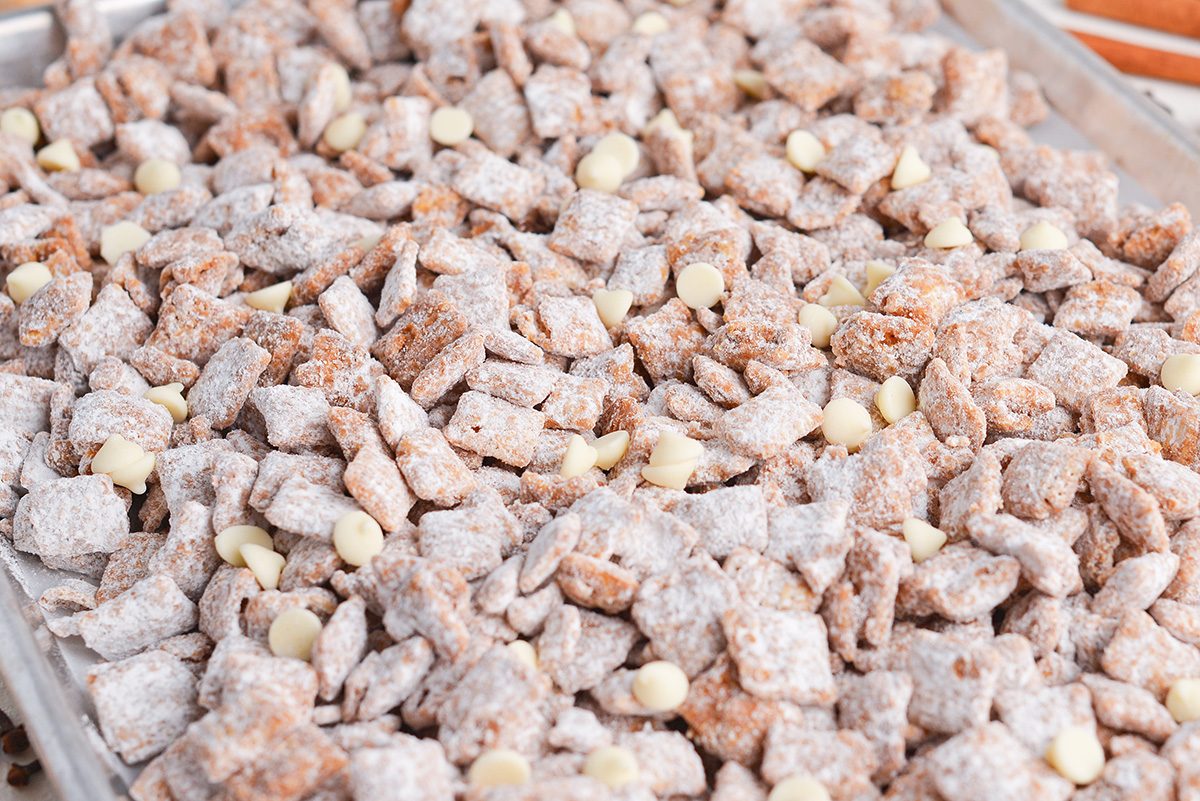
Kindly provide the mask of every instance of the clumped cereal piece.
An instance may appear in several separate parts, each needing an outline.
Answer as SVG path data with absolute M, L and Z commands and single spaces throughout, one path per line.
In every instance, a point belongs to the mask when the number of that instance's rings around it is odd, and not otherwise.
M 627 200 L 601 191 L 584 189 L 577 192 L 572 196 L 567 206 L 559 216 L 547 244 L 550 249 L 567 256 L 585 261 L 610 262 L 616 255 L 637 214 L 637 207 Z
M 455 413 L 443 433 L 452 445 L 486 456 L 490 456 L 517 467 L 524 467 L 532 459 L 538 433 L 545 425 L 545 416 L 540 412 L 520 407 L 486 394 L 472 391 L 464 394 L 460 399 Z
M 156 755 L 184 734 L 188 725 L 204 713 L 197 705 L 197 678 L 182 661 L 160 650 L 153 650 L 116 662 L 97 665 L 87 672 L 87 687 L 96 706 L 101 729 L 107 743 L 130 765 Z
M 823 416 L 820 408 L 803 397 L 797 390 L 781 387 L 772 387 L 720 417 L 715 428 L 715 433 L 727 442 L 735 452 L 754 458 L 766 458 L 776 455 L 820 425 Z
M 859 312 L 843 322 L 831 338 L 831 345 L 838 367 L 846 367 L 881 382 L 895 374 L 911 381 L 915 380 L 930 355 L 935 339 L 934 329 L 915 320 L 870 312 Z
M 1080 481 L 1093 459 L 1087 451 L 1069 445 L 1057 443 L 1030 443 L 1022 448 L 1014 455 L 1005 471 L 1001 493 L 1008 511 L 1024 518 L 1045 519 L 1068 506 L 1079 489 Z
M 1130 609 L 1123 614 L 1111 638 L 1100 657 L 1100 666 L 1112 678 L 1145 688 L 1160 699 L 1164 698 L 1172 683 L 1179 678 L 1197 675 L 1200 670 L 1200 652 L 1194 647 L 1179 641 L 1162 628 L 1145 611 Z
M 778 611 L 742 604 L 729 609 L 723 617 L 723 627 L 729 643 L 729 653 L 737 667 L 740 682 L 747 691 L 761 698 L 787 700 L 800 704 L 826 704 L 836 699 L 836 689 L 829 668 L 828 639 L 824 623 L 819 616 L 788 611 Z

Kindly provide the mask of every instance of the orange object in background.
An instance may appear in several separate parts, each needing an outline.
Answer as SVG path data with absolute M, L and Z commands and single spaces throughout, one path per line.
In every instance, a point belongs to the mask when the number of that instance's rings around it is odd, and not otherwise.
M 1200 57 L 1156 49 L 1099 36 L 1075 30 L 1069 30 L 1073 35 L 1120 71 L 1130 74 L 1179 82 L 1200 86 Z
M 1071 9 L 1158 30 L 1200 38 L 1200 0 L 1066 0 L 1066 6 Z

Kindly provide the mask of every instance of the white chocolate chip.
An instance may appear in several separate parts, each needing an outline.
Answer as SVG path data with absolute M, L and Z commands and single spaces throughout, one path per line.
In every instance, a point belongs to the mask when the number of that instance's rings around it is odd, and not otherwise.
M 339 153 L 351 150 L 357 147 L 365 135 L 367 128 L 366 122 L 362 115 L 356 112 L 348 112 L 331 121 L 323 133 L 323 139 L 326 145 L 332 150 Z
M 143 494 L 147 491 L 146 480 L 154 469 L 156 461 L 155 455 L 151 453 L 144 453 L 138 460 L 126 465 L 107 472 L 114 484 L 127 488 L 134 494 Z
M 906 380 L 899 376 L 893 376 L 885 380 L 875 395 L 875 403 L 881 414 L 889 424 L 897 422 L 918 409 L 915 395 L 911 387 Z
M 852 305 L 857 306 L 866 306 L 866 300 L 856 287 L 846 278 L 840 274 L 834 276 L 825 294 L 820 297 L 817 302 L 822 306 L 827 307 Z
M 791 776 L 783 780 L 774 786 L 767 797 L 767 801 L 830 801 L 830 796 L 824 785 L 814 778 L 807 776 Z
M 646 481 L 657 486 L 671 489 L 682 490 L 687 486 L 687 481 L 695 470 L 696 460 L 692 459 L 681 462 L 659 466 L 646 466 L 642 468 L 641 475 Z
M 93 474 L 105 474 L 132 464 L 136 462 L 146 454 L 141 447 L 118 434 L 111 434 L 93 457 L 90 469 Z
M 572 15 L 566 9 L 560 8 L 545 20 L 545 21 L 567 35 L 573 37 L 577 36 L 577 29 L 575 21 Z
M 286 563 L 285 557 L 272 549 L 252 542 L 248 542 L 240 545 L 239 552 L 247 568 L 251 570 L 259 584 L 265 590 L 273 590 L 278 588 L 281 575 Z
M 895 267 L 884 262 L 876 260 L 872 260 L 867 263 L 866 268 L 867 281 L 863 294 L 868 298 L 878 286 L 882 282 L 895 273 L 896 269 Z
M 592 298 L 596 306 L 599 317 L 606 328 L 611 328 L 617 325 L 624 319 L 632 304 L 633 296 L 631 291 L 623 289 L 612 290 L 600 289 L 593 293 Z
M 14 302 L 18 304 L 22 303 L 51 281 L 53 277 L 49 269 L 41 262 L 34 261 L 22 264 L 9 273 L 6 279 L 7 292 Z
M 301 608 L 294 608 L 281 613 L 271 624 L 268 633 L 268 644 L 272 653 L 277 656 L 307 661 L 311 658 L 312 647 L 323 627 L 319 618 L 311 611 Z
M 1045 755 L 1046 761 L 1062 776 L 1078 785 L 1087 785 L 1096 780 L 1102 773 L 1105 763 L 1104 750 L 1093 729 L 1087 726 L 1071 726 L 1061 730 L 1051 743 Z
M 682 269 L 676 279 L 676 292 L 680 300 L 691 309 L 709 308 L 719 301 L 725 288 L 724 276 L 715 266 L 705 262 L 693 262 Z
M 767 88 L 767 82 L 762 72 L 751 69 L 739 69 L 734 72 L 733 78 L 736 85 L 749 96 L 760 101 L 765 96 Z
M 10 134 L 28 142 L 30 146 L 35 145 L 40 137 L 40 127 L 36 116 L 30 111 L 22 107 L 15 107 L 5 110 L 0 117 L 0 132 Z
M 467 110 L 457 107 L 447 106 L 436 109 L 430 117 L 429 128 L 431 138 L 439 144 L 449 147 L 453 147 L 465 141 L 472 135 L 474 128 L 473 118 Z
M 322 69 L 327 69 L 332 77 L 334 85 L 334 111 L 339 114 L 347 110 L 353 101 L 353 92 L 349 75 L 342 65 L 335 62 L 329 62 Z
M 647 136 L 653 132 L 657 127 L 663 127 L 681 133 L 687 133 L 687 131 L 682 127 L 673 111 L 668 108 L 664 108 L 649 121 L 643 131 L 643 137 Z
M 472 786 L 485 788 L 522 785 L 529 781 L 531 774 L 531 766 L 527 759 L 515 750 L 500 748 L 484 752 L 472 763 L 468 771 L 468 781 Z
M 39 166 L 48 171 L 78 171 L 82 166 L 78 155 L 70 141 L 66 139 L 59 139 L 47 145 L 37 152 L 36 159 Z
M 244 299 L 247 306 L 255 309 L 282 314 L 290 298 L 293 286 L 291 281 L 284 281 L 247 294 Z
M 150 159 L 140 164 L 134 174 L 134 181 L 137 191 L 145 195 L 155 194 L 177 188 L 181 181 L 181 173 L 179 167 L 173 162 L 163 159 Z
M 798 315 L 798 322 L 811 332 L 813 346 L 819 348 L 825 348 L 829 347 L 831 337 L 838 325 L 837 317 L 822 305 L 809 303 L 800 309 Z
M 905 146 L 902 151 L 894 169 L 891 180 L 891 189 L 900 190 L 921 184 L 929 180 L 931 176 L 931 168 L 924 162 L 915 146 Z
M 593 750 L 586 759 L 583 770 L 584 774 L 596 779 L 611 789 L 616 789 L 627 785 L 637 780 L 639 775 L 639 769 L 635 756 L 628 749 L 618 746 L 606 746 Z
M 512 641 L 507 644 L 507 648 L 523 662 L 535 669 L 538 667 L 538 656 L 535 648 L 529 641 L 517 639 Z
M 270 549 L 274 550 L 274 543 L 269 533 L 260 527 L 252 525 L 235 525 L 224 529 L 214 537 L 214 546 L 219 556 L 228 563 L 236 567 L 246 567 L 246 563 L 240 552 L 241 547 L 249 542 Z
M 372 516 L 363 511 L 357 510 L 342 515 L 334 525 L 333 544 L 339 556 L 347 563 L 357 567 L 367 564 L 373 557 L 382 551 L 384 539 L 381 526 Z
M 920 519 L 911 517 L 904 520 L 902 524 L 902 531 L 903 537 L 909 546 L 914 562 L 918 563 L 931 556 L 939 550 L 947 541 L 947 535 L 939 529 Z
M 598 454 L 596 449 L 590 445 L 579 434 L 573 434 L 569 440 L 560 468 L 559 475 L 564 478 L 572 478 L 584 474 L 595 465 Z
M 927 233 L 924 239 L 924 245 L 929 248 L 948 249 L 972 244 L 974 237 L 970 230 L 956 217 L 951 217 L 940 223 Z
M 872 425 L 870 414 L 866 408 L 850 398 L 842 397 L 830 401 L 823 410 L 822 432 L 829 443 L 845 445 L 850 452 L 856 451 L 871 433 Z
M 184 384 L 173 382 L 168 384 L 151 388 L 143 394 L 143 398 L 163 406 L 170 412 L 175 423 L 180 423 L 187 419 L 188 407 L 182 393 Z
M 700 458 L 704 451 L 703 445 L 699 442 L 669 429 L 665 429 L 660 432 L 659 437 L 649 459 L 649 464 L 654 467 L 670 465 Z
M 1182 724 L 1200 719 L 1200 678 L 1182 678 L 1177 680 L 1171 685 L 1166 698 L 1165 705 L 1176 721 Z
M 690 685 L 687 675 L 682 669 L 673 663 L 659 660 L 650 662 L 639 668 L 632 683 L 632 694 L 641 705 L 657 712 L 673 711 L 683 704 L 687 697 Z
M 356 241 L 354 244 L 365 252 L 369 252 L 376 247 L 383 237 L 383 231 L 365 236 Z
M 130 221 L 121 221 L 102 229 L 100 252 L 103 259 L 110 265 L 116 265 L 120 256 L 129 251 L 135 251 L 143 245 L 152 235 L 139 225 Z
M 801 129 L 791 132 L 788 136 L 786 142 L 786 157 L 791 164 L 802 171 L 811 173 L 815 168 L 826 156 L 826 149 L 819 139 L 809 131 Z
M 1166 359 L 1160 371 L 1160 378 L 1162 386 L 1166 389 L 1172 391 L 1181 389 L 1194 396 L 1200 395 L 1200 354 L 1182 353 L 1173 355 Z
M 648 11 L 639 15 L 634 21 L 631 28 L 632 32 L 649 36 L 655 36 L 659 34 L 665 33 L 670 30 L 670 24 L 666 17 L 660 13 L 655 11 Z
M 621 166 L 615 156 L 606 153 L 593 151 L 581 158 L 576 167 L 575 176 L 576 184 L 582 189 L 591 189 L 611 193 L 615 192 L 621 184 L 623 178 Z
M 640 163 L 641 153 L 636 140 L 626 134 L 619 132 L 613 132 L 602 137 L 591 151 L 593 153 L 601 153 L 613 157 L 619 165 L 623 179 L 635 171 Z
M 603 470 L 607 470 L 611 468 L 625 455 L 630 439 L 629 433 L 623 430 L 616 430 L 595 440 L 591 446 L 598 452 L 595 466 Z
M 1052 224 L 1044 220 L 1036 223 L 1021 234 L 1020 239 L 1020 250 L 1062 250 L 1068 248 L 1068 239 L 1064 232 Z

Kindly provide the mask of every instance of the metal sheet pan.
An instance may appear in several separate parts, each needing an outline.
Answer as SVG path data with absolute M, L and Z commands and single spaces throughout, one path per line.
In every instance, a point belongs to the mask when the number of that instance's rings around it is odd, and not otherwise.
M 1037 141 L 1059 147 L 1095 147 L 1107 153 L 1119 167 L 1123 201 L 1160 202 L 1181 201 L 1200 217 L 1200 139 L 1131 87 L 1114 70 L 1068 36 L 1058 31 L 1019 0 L 942 0 L 954 19 L 939 21 L 936 31 L 963 43 L 1008 49 L 1013 65 L 1038 75 L 1055 110 L 1051 119 L 1031 132 Z M 78 644 L 57 642 L 46 629 L 35 598 L 60 579 L 28 555 L 16 553 L 6 539 L 0 537 L 0 671 L 16 699 L 49 776 L 63 801 L 113 801 L 127 797 L 127 786 L 138 770 L 122 765 L 103 745 L 82 680 L 84 670 L 95 658 Z M 47 9 L 36 9 L 0 16 L 0 86 L 37 86 L 42 69 L 64 49 L 62 31 Z M 98 0 L 118 36 L 140 20 L 165 8 L 163 0 Z

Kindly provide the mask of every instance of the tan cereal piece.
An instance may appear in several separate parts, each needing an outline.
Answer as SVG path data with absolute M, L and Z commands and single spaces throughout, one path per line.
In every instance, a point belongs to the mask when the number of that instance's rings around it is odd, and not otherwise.
M 901 582 L 897 602 L 898 607 L 906 612 L 917 615 L 934 613 L 963 622 L 975 619 L 993 609 L 1013 591 L 1019 578 L 1020 566 L 1016 559 L 1005 556 L 992 556 L 980 549 L 963 544 L 951 544 L 942 548 L 933 556 L 916 565 L 910 577 Z
M 468 373 L 483 364 L 485 357 L 483 335 L 473 332 L 469 332 L 446 346 L 424 366 L 420 373 L 414 378 L 410 392 L 411 398 L 425 409 L 432 408 L 442 397 L 465 378 Z
M 822 704 L 831 702 L 837 696 L 832 674 L 828 672 L 829 658 L 825 625 L 818 615 L 769 610 L 742 605 L 731 608 L 724 614 L 723 625 L 730 648 L 729 652 L 737 667 L 740 682 L 747 691 L 762 698 L 787 700 L 800 704 Z
M 186 727 L 204 712 L 196 705 L 197 683 L 195 675 L 178 659 L 162 651 L 150 651 L 121 661 L 98 665 L 88 670 L 87 687 L 96 706 L 101 729 L 107 743 L 130 765 L 156 755 L 184 734 Z
M 727 655 L 723 655 L 707 670 L 693 678 L 687 701 L 679 708 L 680 715 L 696 733 L 700 746 L 724 759 L 737 761 L 745 765 L 756 764 L 761 759 L 764 740 L 769 729 L 780 721 L 800 722 L 803 713 L 795 706 L 787 702 L 769 701 L 750 695 L 740 688 L 734 664 Z
M 821 410 L 794 390 L 771 388 L 722 416 L 716 425 L 716 433 L 728 442 L 736 452 L 755 458 L 764 458 L 777 454 L 816 428 L 821 422 Z
M 540 412 L 515 406 L 503 400 L 478 392 L 467 392 L 460 399 L 456 412 L 444 432 L 448 443 L 487 456 L 493 456 L 508 464 L 520 467 L 526 465 L 532 459 L 537 433 L 544 427 L 545 416 Z
M 381 445 L 369 445 L 359 450 L 347 466 L 342 479 L 350 495 L 388 532 L 399 530 L 405 526 L 406 516 L 414 501 L 396 463 Z
M 1145 611 L 1129 610 L 1123 614 L 1111 639 L 1103 651 L 1100 662 L 1102 668 L 1112 678 L 1147 689 L 1160 699 L 1164 698 L 1174 679 L 1196 675 L 1200 668 L 1200 652 L 1194 647 L 1181 642 L 1159 627 Z
M 1100 460 L 1094 458 L 1087 471 L 1087 480 L 1093 494 L 1127 540 L 1149 551 L 1165 552 L 1169 546 L 1165 523 L 1156 498 Z
M 630 608 L 640 584 L 632 572 L 609 561 L 577 553 L 566 554 L 556 570 L 556 581 L 564 596 L 583 606 L 600 610 L 609 614 L 618 614 Z
M 82 612 L 78 616 L 79 633 L 87 646 L 109 660 L 121 659 L 135 654 L 172 636 L 192 630 L 197 624 L 197 607 L 186 597 L 169 577 L 159 574 L 141 580 L 119 596 L 99 605 L 95 610 Z
M 1144 455 L 1132 454 L 1122 460 L 1123 467 L 1133 481 L 1154 496 L 1164 517 L 1169 520 L 1186 520 L 1200 515 L 1200 478 L 1193 472 L 1174 462 Z
M 236 338 L 224 343 L 206 364 L 187 396 L 189 413 L 192 417 L 205 416 L 214 428 L 223 429 L 233 424 L 252 390 L 271 361 L 271 354 L 247 338 Z
M 607 262 L 616 256 L 621 243 L 634 221 L 638 209 L 632 203 L 614 195 L 594 190 L 579 190 L 571 199 L 567 207 L 559 216 L 547 244 L 553 251 L 584 261 Z
M 1068 506 L 1078 490 L 1080 481 L 1092 460 L 1087 451 L 1068 445 L 1056 443 L 1030 443 L 1015 454 L 1005 471 L 1001 493 L 1008 511 L 1024 518 L 1044 519 Z
M 934 358 L 927 364 L 918 392 L 919 405 L 939 439 L 949 444 L 951 440 L 968 444 L 973 450 L 981 447 L 987 432 L 987 421 L 984 412 L 973 400 L 967 388 L 951 374 L 945 363 L 940 359 Z
M 967 526 L 971 539 L 977 544 L 997 554 L 1014 556 L 1021 565 L 1021 574 L 1035 589 L 1051 597 L 1064 598 L 1082 589 L 1078 557 L 1068 544 L 1053 533 L 1041 531 L 1010 515 L 980 515 L 968 521 Z
M 524 220 L 529 214 L 538 196 L 545 187 L 545 179 L 537 173 L 489 153 L 480 153 L 467 160 L 456 173 L 452 183 L 454 190 L 464 198 L 483 207 L 499 212 L 514 222 Z M 482 121 L 477 116 L 476 127 L 482 137 Z
M 401 387 L 407 390 L 421 370 L 439 351 L 466 331 L 468 323 L 450 299 L 438 292 L 430 291 L 404 313 L 393 328 L 372 346 L 371 352 L 384 366 Z
M 627 328 L 628 337 L 639 358 L 656 381 L 666 378 L 686 378 L 689 374 L 692 358 L 702 351 L 707 334 L 694 320 L 690 310 L 679 299 L 672 299 L 654 314 L 631 323 Z
M 883 381 L 895 374 L 910 380 L 915 379 L 928 359 L 935 340 L 934 330 L 913 320 L 867 312 L 861 312 L 852 316 L 841 325 L 831 338 L 831 346 L 836 358 L 836 364 L 866 375 L 878 381 Z

